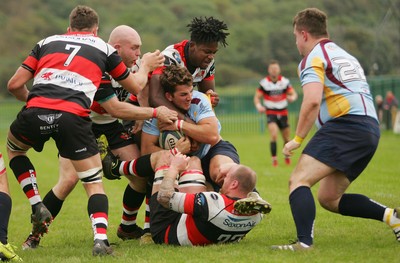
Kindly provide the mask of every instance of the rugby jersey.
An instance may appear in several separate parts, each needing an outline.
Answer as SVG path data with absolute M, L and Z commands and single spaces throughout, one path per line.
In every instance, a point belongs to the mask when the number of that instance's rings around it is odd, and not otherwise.
M 265 77 L 259 83 L 260 85 L 257 91 L 263 94 L 263 104 L 266 108 L 266 114 L 272 114 L 284 116 L 288 116 L 288 112 L 287 108 L 288 104 L 287 97 L 287 93 L 293 92 L 293 88 L 288 79 L 280 75 L 279 74 L 277 82 L 273 82 L 269 76 Z
M 363 69 L 357 59 L 348 53 L 330 40 L 323 40 L 316 45 L 313 49 L 299 64 L 298 71 L 302 87 L 308 83 L 317 82 L 323 84 L 323 96 L 318 117 L 316 121 L 317 127 L 320 127 L 325 123 L 330 120 L 347 114 L 369 116 L 377 120 L 376 111 L 374 107 L 374 103 L 370 91 Z
M 129 72 L 114 48 L 98 37 L 88 32 L 72 32 L 61 35 L 53 35 L 38 42 L 30 54 L 25 60 L 21 66 L 30 71 L 34 76 L 33 85 L 27 100 L 27 107 L 36 107 L 65 111 L 84 117 L 89 116 L 95 93 L 100 84 L 101 78 L 104 72 L 108 72 L 115 80 L 122 80 L 129 76 Z
M 259 213 L 251 215 L 245 215 L 235 214 L 233 207 L 235 200 L 223 194 L 212 192 L 203 192 L 195 194 L 189 194 L 176 192 L 170 201 L 170 208 L 177 212 L 182 213 L 178 222 L 169 226 L 169 228 L 164 239 L 165 243 L 171 244 L 175 244 L 183 246 L 188 245 L 204 245 L 218 243 L 228 243 L 240 241 L 248 232 L 261 222 L 263 216 Z M 183 203 L 180 195 L 184 196 Z
M 105 109 L 101 107 L 100 103 L 104 102 L 115 96 L 117 97 L 119 101 L 126 101 L 128 98 L 132 101 L 137 101 L 137 95 L 131 94 L 126 90 L 116 81 L 112 78 L 109 74 L 105 73 L 102 78 L 98 91 L 96 93 L 93 104 L 91 107 L 92 112 L 91 112 L 90 116 L 93 122 L 97 124 L 107 124 L 115 122 L 118 118 L 112 117 Z M 138 72 L 140 64 L 140 60 L 137 60 L 135 65 L 128 70 L 133 73 Z
M 215 71 L 215 63 L 214 58 L 211 62 L 206 69 L 202 69 L 199 67 L 192 69 L 188 67 L 187 56 L 188 58 L 189 40 L 182 40 L 184 41 L 168 46 L 165 50 L 161 51 L 165 58 L 164 65 L 165 66 L 155 69 L 152 74 L 161 74 L 163 70 L 166 66 L 173 65 L 179 65 L 188 68 L 193 77 L 193 81 L 194 85 L 199 82 L 203 80 L 213 80 Z

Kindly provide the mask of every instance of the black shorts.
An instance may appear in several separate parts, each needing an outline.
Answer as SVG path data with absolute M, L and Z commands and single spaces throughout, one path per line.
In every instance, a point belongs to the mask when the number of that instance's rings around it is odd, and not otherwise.
M 176 232 L 177 226 L 182 215 L 182 214 L 172 210 L 163 207 L 157 200 L 157 192 L 151 196 L 149 201 L 150 217 L 150 231 L 152 235 L 153 241 L 157 244 L 167 243 L 179 245 L 176 236 Z M 165 240 L 165 236 L 168 230 L 168 240 Z
M 307 145 L 302 153 L 309 155 L 325 164 L 343 172 L 350 181 L 354 181 L 366 167 L 376 151 L 378 145 L 380 134 L 379 125 L 376 120 L 367 116 L 348 115 L 328 121 L 320 128 Z
M 18 114 L 16 120 L 11 124 L 10 129 L 11 133 L 19 140 L 24 143 L 33 147 L 38 152 L 42 151 L 45 143 L 52 137 L 55 142 L 60 155 L 65 158 L 73 160 L 82 160 L 90 157 L 98 153 L 98 147 L 93 133 L 91 129 L 92 122 L 89 117 L 83 117 L 63 111 L 39 108 L 28 108 L 24 107 Z
M 288 116 L 278 115 L 273 114 L 270 114 L 266 115 L 267 119 L 267 123 L 276 123 L 281 130 L 285 128 L 289 127 L 288 120 Z
M 217 155 L 221 155 L 226 156 L 232 159 L 235 163 L 239 164 L 240 163 L 240 159 L 237 151 L 235 147 L 228 141 L 220 140 L 219 142 L 212 147 L 210 149 L 206 155 L 201 159 L 201 163 L 203 171 L 203 173 L 207 181 L 212 184 L 217 193 L 220 187 L 211 180 L 209 168 L 210 164 L 212 158 Z
M 133 136 L 130 135 L 123 126 L 117 119 L 116 121 L 108 124 L 97 124 L 93 123 L 92 125 L 92 129 L 96 137 L 97 138 L 104 134 L 107 138 L 110 149 L 118 149 L 128 145 L 135 144 Z

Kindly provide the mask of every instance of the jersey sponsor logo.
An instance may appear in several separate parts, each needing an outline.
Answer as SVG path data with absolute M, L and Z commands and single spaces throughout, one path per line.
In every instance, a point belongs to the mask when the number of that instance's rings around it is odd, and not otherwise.
M 51 76 L 53 75 L 53 72 L 47 72 L 43 74 L 42 73 L 41 78 L 43 78 L 45 80 L 51 80 Z
M 256 222 L 254 221 L 249 221 L 247 218 L 243 220 L 239 220 L 239 223 L 237 220 L 231 220 L 234 219 L 229 217 L 223 221 L 223 225 L 224 225 L 230 228 L 251 228 L 255 226 L 256 224 Z M 240 222 L 241 221 L 246 221 L 244 222 Z

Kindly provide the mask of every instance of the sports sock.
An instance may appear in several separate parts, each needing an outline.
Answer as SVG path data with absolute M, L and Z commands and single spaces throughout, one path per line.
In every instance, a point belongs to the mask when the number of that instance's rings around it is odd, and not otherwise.
M 339 202 L 338 208 L 341 215 L 348 216 L 365 218 L 378 220 L 382 221 L 385 211 L 386 207 L 374 201 L 363 195 L 357 194 L 344 194 Z
M 147 184 L 146 191 L 146 195 L 145 202 L 146 206 L 145 211 L 145 218 L 144 222 L 143 233 L 150 232 L 150 212 L 149 201 L 151 197 L 151 194 L 152 188 L 150 184 Z
M 123 212 L 120 226 L 124 232 L 131 232 L 135 230 L 137 215 L 141 205 L 142 205 L 144 199 L 146 194 L 144 193 L 140 193 L 131 188 L 132 187 L 128 184 L 124 192 L 123 201 Z
M 276 157 L 277 153 L 277 143 L 275 142 L 270 142 L 270 149 L 272 157 Z
M 139 158 L 129 161 L 122 161 L 118 160 L 118 164 L 112 168 L 112 172 L 113 174 L 126 175 L 131 175 L 141 177 L 149 177 L 150 179 L 154 177 L 154 173 L 153 169 L 151 165 L 150 154 L 139 157 Z
M 289 197 L 290 205 L 293 217 L 296 225 L 297 235 L 298 241 L 310 246 L 313 244 L 313 230 L 316 213 L 316 209 L 314 199 L 311 192 L 311 188 L 304 186 L 300 186 L 291 193 Z
M 92 227 L 94 234 L 94 239 L 107 240 L 108 215 L 108 197 L 104 194 L 95 194 L 90 196 L 88 202 L 88 213 L 92 223 Z
M 40 195 L 36 179 L 36 173 L 35 169 L 33 165 L 27 156 L 17 156 L 11 159 L 9 164 L 11 169 L 13 170 L 15 176 L 28 199 L 32 207 L 32 213 L 34 211 L 32 206 L 42 201 Z
M 9 220 L 11 212 L 12 205 L 12 201 L 9 195 L 3 192 L 0 192 L 0 242 L 4 244 L 8 244 L 8 228 Z
M 54 193 L 52 189 L 46 194 L 46 195 L 43 200 L 43 203 L 51 213 L 53 218 L 53 219 L 57 216 L 61 209 L 64 201 L 58 198 Z

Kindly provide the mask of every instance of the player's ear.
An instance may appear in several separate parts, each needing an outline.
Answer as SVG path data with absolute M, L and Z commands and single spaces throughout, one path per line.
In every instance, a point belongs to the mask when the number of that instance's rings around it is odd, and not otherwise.
M 230 188 L 231 187 L 233 189 L 237 189 L 239 186 L 239 181 L 235 179 L 236 180 L 232 180 Z
M 171 93 L 170 92 L 166 92 L 165 95 L 165 96 L 168 101 L 172 101 L 173 97 Z

